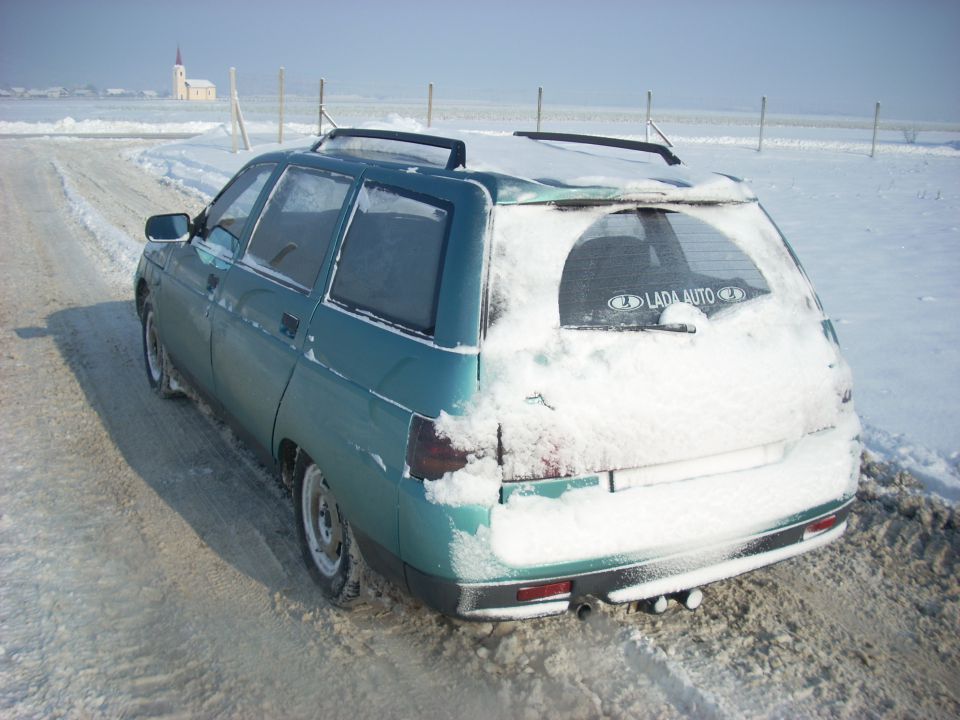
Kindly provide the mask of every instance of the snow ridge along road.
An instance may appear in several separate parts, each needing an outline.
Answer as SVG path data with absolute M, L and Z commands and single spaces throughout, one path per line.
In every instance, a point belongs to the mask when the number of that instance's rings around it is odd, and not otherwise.
M 352 614 L 328 607 L 311 584 L 297 551 L 290 500 L 222 425 L 189 400 L 162 402 L 147 389 L 129 281 L 108 268 L 127 259 L 112 252 L 128 238 L 138 243 L 148 214 L 197 208 L 197 201 L 147 176 L 125 159 L 135 142 L 0 141 L 0 398 L 0 715 L 16 717 L 68 716 L 473 717 L 954 717 L 960 714 L 960 594 L 955 577 L 959 547 L 956 509 L 920 495 L 907 474 L 869 465 L 846 539 L 822 551 L 710 587 L 702 609 L 693 614 L 675 609 L 658 618 L 610 609 L 595 612 L 585 624 L 568 617 L 512 625 L 460 624 L 442 618 L 386 587 Z

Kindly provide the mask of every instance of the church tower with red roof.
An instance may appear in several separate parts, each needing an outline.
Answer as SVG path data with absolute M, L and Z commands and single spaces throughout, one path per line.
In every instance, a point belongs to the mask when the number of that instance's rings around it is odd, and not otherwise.
M 177 46 L 176 61 L 173 70 L 173 81 L 172 98 L 179 100 L 183 100 L 187 99 L 187 93 L 185 72 L 185 68 L 183 64 L 179 45 Z

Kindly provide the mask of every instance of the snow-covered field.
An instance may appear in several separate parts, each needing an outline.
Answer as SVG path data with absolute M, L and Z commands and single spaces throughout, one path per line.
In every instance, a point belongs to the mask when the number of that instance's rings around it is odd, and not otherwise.
M 899 130 L 885 130 L 877 158 L 869 158 L 870 126 L 815 127 L 795 118 L 767 131 L 763 153 L 756 153 L 751 127 L 708 116 L 660 123 L 688 166 L 745 176 L 796 249 L 834 322 L 855 377 L 855 397 L 871 451 L 909 469 L 926 483 L 926 493 L 895 466 L 867 464 L 846 539 L 801 558 L 709 587 L 702 611 L 647 618 L 603 610 L 583 624 L 569 617 L 501 626 L 454 624 L 387 590 L 356 613 L 342 614 L 322 602 L 299 563 L 289 503 L 227 431 L 187 403 L 160 403 L 145 389 L 136 320 L 130 310 L 129 276 L 147 213 L 198 209 L 252 154 L 272 148 L 277 126 L 251 112 L 254 153 L 231 153 L 224 105 L 185 109 L 185 104 L 0 102 L 0 133 L 204 131 L 190 141 L 0 140 L 0 383 L 0 716 L 315 716 L 388 717 L 951 717 L 960 711 L 960 596 L 957 585 L 960 418 L 960 129 L 927 128 L 910 144 Z M 613 117 L 572 111 L 544 128 L 642 138 L 642 125 Z M 442 127 L 494 133 L 533 125 L 486 109 L 483 115 L 443 119 Z M 332 114 L 344 124 L 377 120 L 412 128 L 413 121 L 387 117 L 391 109 L 365 108 L 365 115 Z M 287 127 L 290 148 L 309 144 L 310 123 L 304 116 Z

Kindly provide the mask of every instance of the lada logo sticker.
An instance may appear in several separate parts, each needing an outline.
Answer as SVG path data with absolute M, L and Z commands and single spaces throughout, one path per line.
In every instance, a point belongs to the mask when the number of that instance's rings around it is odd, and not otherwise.
M 607 304 L 612 310 L 619 311 L 626 311 L 635 310 L 642 307 L 644 303 L 643 299 L 635 295 L 627 294 L 615 296 L 609 299 Z
M 739 302 L 745 299 L 747 293 L 741 288 L 733 286 L 726 286 L 717 291 L 717 297 L 721 300 L 728 303 Z

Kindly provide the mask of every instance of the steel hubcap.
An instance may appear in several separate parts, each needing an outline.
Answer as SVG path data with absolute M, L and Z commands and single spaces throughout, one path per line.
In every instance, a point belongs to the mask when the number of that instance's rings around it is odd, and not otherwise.
M 342 557 L 343 537 L 343 522 L 335 498 L 323 478 L 317 466 L 311 465 L 306 472 L 303 485 L 302 498 L 303 523 L 311 556 L 320 572 L 327 577 L 332 577 L 339 568 Z
M 145 333 L 147 361 L 151 377 L 156 382 L 160 381 L 161 369 L 159 343 L 153 320 L 153 313 L 152 311 L 147 314 Z

